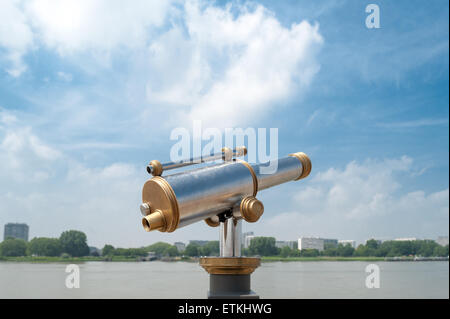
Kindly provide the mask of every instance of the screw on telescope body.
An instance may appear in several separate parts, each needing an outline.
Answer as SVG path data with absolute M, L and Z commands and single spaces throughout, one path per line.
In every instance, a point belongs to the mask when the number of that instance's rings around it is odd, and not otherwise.
M 145 216 L 149 215 L 151 213 L 150 206 L 148 203 L 143 203 L 141 204 L 140 205 L 140 210 L 142 215 Z

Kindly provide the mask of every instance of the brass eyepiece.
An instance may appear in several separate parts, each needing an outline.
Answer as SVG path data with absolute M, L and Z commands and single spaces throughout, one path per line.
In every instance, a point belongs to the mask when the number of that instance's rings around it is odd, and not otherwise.
M 160 210 L 156 210 L 155 212 L 150 214 L 146 216 L 142 219 L 142 224 L 145 230 L 145 231 L 149 232 L 155 230 L 164 229 L 166 226 L 166 222 L 165 218 L 163 214 Z

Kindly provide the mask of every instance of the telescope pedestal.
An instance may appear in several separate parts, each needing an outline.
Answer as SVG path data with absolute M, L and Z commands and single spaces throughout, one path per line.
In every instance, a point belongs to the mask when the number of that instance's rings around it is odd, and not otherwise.
M 218 275 L 210 274 L 210 288 L 208 292 L 208 299 L 259 299 L 259 297 L 256 293 L 251 290 L 250 285 L 250 274 L 246 275 Z
M 210 289 L 208 292 L 208 299 L 259 299 L 259 296 L 252 291 L 250 287 L 250 275 L 260 264 L 260 258 L 238 257 L 201 257 L 199 263 L 210 275 Z
M 259 296 L 252 291 L 250 287 L 250 278 L 251 274 L 260 264 L 260 258 L 241 257 L 241 220 L 233 217 L 232 213 L 227 216 L 220 216 L 220 257 L 201 257 L 199 263 L 210 275 L 210 288 L 208 292 L 208 299 L 259 299 Z

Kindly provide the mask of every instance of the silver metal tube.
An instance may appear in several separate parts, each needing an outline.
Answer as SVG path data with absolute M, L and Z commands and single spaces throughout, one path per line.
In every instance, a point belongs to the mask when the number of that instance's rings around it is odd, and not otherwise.
M 277 165 L 277 168 L 275 172 L 270 174 L 263 174 L 264 168 L 268 166 L 268 163 L 260 164 L 253 164 L 252 167 L 254 171 L 258 181 L 258 191 L 272 187 L 289 181 L 294 180 L 299 177 L 302 173 L 303 169 L 301 162 L 297 158 L 292 156 L 290 156 L 277 160 L 271 163 Z
M 237 147 L 233 150 L 229 149 L 225 150 L 225 149 L 220 152 L 216 153 L 212 153 L 206 156 L 192 157 L 188 159 L 178 162 L 171 162 L 161 163 L 162 171 L 164 171 L 183 167 L 202 163 L 209 162 L 216 160 L 223 159 L 225 160 L 229 155 L 231 160 L 231 158 L 235 158 L 246 155 L 246 148 L 243 146 Z M 154 168 L 150 163 L 147 167 L 147 171 L 152 174 Z
M 164 171 L 165 171 L 182 167 L 212 161 L 222 159 L 223 155 L 222 151 L 221 153 L 211 154 L 207 156 L 202 156 L 181 161 L 182 162 L 170 162 L 162 163 L 162 167 Z
M 241 225 L 241 219 L 229 218 L 220 223 L 220 257 L 241 257 L 241 232 L 242 234 Z
M 175 194 L 177 201 L 180 214 L 179 228 L 198 221 L 206 219 L 233 207 L 235 203 L 244 197 L 253 195 L 253 180 L 251 172 L 246 166 L 235 162 L 221 164 L 197 169 L 187 172 L 180 173 L 167 176 L 165 178 L 172 188 Z

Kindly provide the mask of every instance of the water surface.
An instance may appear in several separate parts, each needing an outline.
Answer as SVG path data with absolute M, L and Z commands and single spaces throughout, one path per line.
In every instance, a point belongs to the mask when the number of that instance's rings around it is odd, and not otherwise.
M 197 263 L 183 262 L 89 262 L 78 264 L 80 268 L 80 289 L 66 289 L 65 282 L 68 275 L 65 271 L 67 264 L 59 263 L 24 263 L 0 262 L 0 298 L 181 298 L 205 298 L 209 283 L 208 275 Z M 365 283 L 367 274 L 365 269 L 369 262 L 328 262 L 320 261 L 318 262 L 272 262 L 264 263 L 252 274 L 252 289 L 263 298 L 449 298 L 449 262 L 375 262 L 380 268 L 380 289 L 367 289 Z

